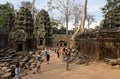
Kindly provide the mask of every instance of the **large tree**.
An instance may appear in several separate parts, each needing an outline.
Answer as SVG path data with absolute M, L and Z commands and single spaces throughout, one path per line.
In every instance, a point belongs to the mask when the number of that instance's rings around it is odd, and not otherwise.
M 14 19 L 14 8 L 12 4 L 7 2 L 8 3 L 2 4 L 0 4 L 0 27 L 7 27 L 10 31 L 13 25 Z
M 83 13 L 81 24 L 80 25 L 78 30 L 77 28 L 77 31 L 72 35 L 71 40 L 71 45 L 70 43 L 71 46 L 69 47 L 73 47 L 76 43 L 75 40 L 75 36 L 79 33 L 83 33 L 84 31 L 84 26 L 87 13 L 87 0 L 84 0 L 84 4 Z
M 106 4 L 102 9 L 102 10 L 104 14 L 104 15 L 110 11 L 112 10 L 120 7 L 120 0 L 106 0 Z
M 70 17 L 71 13 L 72 15 L 72 10 L 74 6 L 78 3 L 78 0 L 49 0 L 48 5 L 48 9 L 49 7 L 48 11 L 49 10 L 57 9 L 59 11 L 60 15 L 60 17 L 57 12 L 57 14 L 60 18 L 62 15 L 64 17 L 63 21 L 65 18 L 65 21 L 64 21 L 66 25 L 66 35 L 68 35 L 68 24 Z M 52 6 L 52 4 L 53 4 L 53 5 Z
M 120 17 L 119 19 L 120 15 L 120 0 L 107 0 L 106 4 L 102 9 L 103 12 L 105 17 L 104 22 L 102 26 L 106 28 L 110 28 L 119 27 L 120 25 Z
M 59 8 L 57 9 L 65 16 L 66 26 L 66 35 L 68 35 L 68 20 L 69 18 L 72 5 L 73 1 L 72 3 L 73 0 L 57 0 L 57 4 Z
M 87 22 L 88 30 L 90 29 L 90 25 L 94 22 L 96 22 L 95 18 L 94 17 L 96 16 L 89 14 L 88 14 L 86 18 Z
M 74 22 L 74 24 L 73 24 L 75 27 L 75 31 L 76 31 L 80 22 L 82 18 L 82 14 L 83 6 L 79 3 L 75 5 L 73 5 L 71 12 L 72 10 L 72 16 L 71 16 Z

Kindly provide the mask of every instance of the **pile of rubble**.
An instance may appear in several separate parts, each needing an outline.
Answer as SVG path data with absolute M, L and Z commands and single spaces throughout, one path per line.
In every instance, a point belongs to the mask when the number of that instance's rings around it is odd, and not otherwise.
M 0 79 L 11 79 L 10 76 L 10 72 L 12 67 L 16 65 L 15 64 L 18 60 L 19 62 L 21 67 L 21 71 L 23 72 L 28 69 L 29 70 L 30 70 L 35 67 L 35 65 L 34 58 L 27 52 L 15 52 L 14 50 L 10 49 L 4 49 L 0 50 Z
M 94 59 L 92 57 L 88 55 L 82 54 L 79 53 L 77 56 L 73 54 L 71 56 L 71 60 L 69 60 L 78 64 L 87 64 Z
M 81 54 L 80 52 L 77 56 L 73 53 L 71 54 L 70 62 L 74 62 L 78 64 L 88 64 L 90 62 L 94 61 L 94 58 L 92 56 L 89 55 L 86 55 L 86 54 Z M 111 66 L 120 65 L 120 58 L 117 58 L 115 59 L 115 58 L 114 59 L 106 58 L 103 61 L 103 62 L 105 62 L 106 64 L 111 65 Z M 102 61 L 102 60 L 101 61 Z
M 113 66 L 118 65 L 120 65 L 120 58 L 115 59 L 105 58 L 104 61 L 105 62 L 109 65 Z

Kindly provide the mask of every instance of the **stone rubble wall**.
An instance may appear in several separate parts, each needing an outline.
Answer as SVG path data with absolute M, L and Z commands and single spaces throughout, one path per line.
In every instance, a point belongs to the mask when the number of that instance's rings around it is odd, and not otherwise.
M 89 33 L 91 32 L 87 33 L 81 34 L 76 37 L 76 39 L 79 49 L 80 53 L 94 57 L 93 58 L 93 59 L 98 60 L 102 60 L 106 58 L 114 59 L 112 58 L 116 59 L 120 57 L 120 41 L 119 36 L 120 32 L 114 31 L 100 31 L 102 32 L 97 32 Z
M 6 48 L 7 49 L 4 49 L 0 50 L 0 79 L 11 79 L 10 74 L 11 68 L 16 65 L 15 64 L 18 60 L 20 64 L 20 66 L 22 73 L 26 70 L 30 70 L 36 66 L 35 62 L 34 61 L 34 57 L 33 57 L 27 52 L 15 52 L 14 50 Z

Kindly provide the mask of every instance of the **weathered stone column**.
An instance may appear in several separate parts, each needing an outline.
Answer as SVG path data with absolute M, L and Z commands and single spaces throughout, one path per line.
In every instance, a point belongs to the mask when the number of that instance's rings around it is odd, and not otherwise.
M 117 58 L 119 58 L 120 56 L 120 43 L 117 43 L 117 47 L 118 45 L 117 50 Z
M 98 40 L 96 40 L 96 54 L 95 59 L 98 60 L 100 59 L 100 51 L 99 46 L 100 48 L 99 44 L 100 45 Z

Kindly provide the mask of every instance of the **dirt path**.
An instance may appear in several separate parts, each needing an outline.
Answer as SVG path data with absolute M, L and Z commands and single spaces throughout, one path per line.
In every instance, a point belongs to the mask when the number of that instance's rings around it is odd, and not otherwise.
M 51 53 L 51 57 L 50 64 L 46 64 L 46 62 L 42 64 L 42 72 L 39 74 L 33 74 L 34 71 L 35 73 L 35 69 L 31 70 L 33 71 L 27 72 L 30 73 L 22 78 L 23 79 L 120 79 L 120 68 L 118 67 L 112 67 L 107 65 L 103 63 L 93 63 L 87 66 L 85 65 L 81 65 L 73 64 L 75 63 L 70 64 L 70 71 L 67 71 L 65 68 L 65 62 L 63 62 L 61 58 L 59 59 L 57 58 L 55 53 Z

